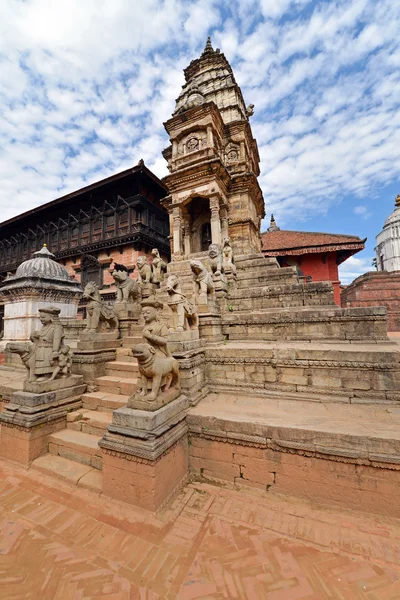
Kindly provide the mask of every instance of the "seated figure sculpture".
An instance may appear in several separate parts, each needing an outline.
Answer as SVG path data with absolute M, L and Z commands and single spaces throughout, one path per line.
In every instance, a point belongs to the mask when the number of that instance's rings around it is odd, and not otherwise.
M 142 312 L 145 322 L 145 326 L 142 333 L 145 343 L 135 345 L 132 350 L 132 354 L 138 361 L 140 377 L 140 386 L 134 395 L 129 399 L 127 407 L 145 410 L 155 410 L 177 398 L 180 394 L 179 367 L 178 361 L 172 357 L 168 347 L 168 327 L 158 320 L 157 310 L 164 306 L 153 298 L 148 298 L 142 301 Z
M 233 250 L 229 238 L 225 238 L 223 246 L 222 255 L 222 262 L 225 274 L 231 273 L 234 279 L 236 277 L 237 271 L 234 263 L 234 259 Z
M 98 289 L 94 282 L 90 282 L 84 287 L 83 298 L 89 300 L 86 308 L 87 314 L 87 326 L 83 333 L 100 333 L 102 329 L 103 324 L 106 323 L 109 325 L 109 331 L 113 331 L 118 330 L 118 318 L 114 310 L 110 307 L 106 305 L 102 299 Z
M 210 260 L 210 267 L 212 272 L 214 276 L 218 277 L 224 273 L 224 269 L 222 259 L 221 253 L 218 244 L 210 244 L 208 252 L 209 262 Z
M 167 280 L 166 285 L 166 290 L 169 296 L 168 305 L 171 310 L 172 316 L 172 323 L 169 332 L 182 332 L 188 330 L 194 330 L 198 329 L 199 321 L 197 309 L 195 305 L 187 299 L 186 295 L 182 293 L 181 286 L 176 275 L 170 275 Z
M 193 275 L 193 290 L 197 305 L 198 304 L 207 304 L 208 297 L 214 296 L 214 284 L 212 278 L 210 274 L 204 266 L 199 260 L 192 260 L 190 263 L 190 267 L 192 271 Z
M 16 343 L 8 343 L 6 349 L 11 352 L 14 352 L 20 355 L 23 362 L 28 371 L 28 382 L 35 382 L 50 381 L 62 377 L 66 377 L 70 374 L 71 366 L 71 360 L 69 354 L 69 347 L 64 344 L 64 331 L 59 319 L 60 308 L 52 306 L 39 309 L 39 318 L 42 324 L 42 328 L 32 333 L 30 342 Z
M 152 281 L 153 283 L 158 284 L 164 281 L 164 276 L 167 270 L 167 265 L 164 260 L 160 256 L 158 248 L 154 248 L 151 252 L 153 258 L 152 263 L 153 278 Z

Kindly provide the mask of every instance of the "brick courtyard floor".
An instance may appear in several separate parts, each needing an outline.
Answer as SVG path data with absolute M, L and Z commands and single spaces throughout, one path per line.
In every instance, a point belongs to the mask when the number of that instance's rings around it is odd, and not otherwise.
M 164 510 L 154 515 L 50 478 L 38 472 L 24 470 L 3 462 L 0 466 L 0 598 L 10 600 L 87 600 L 91 599 L 122 600 L 192 600 L 196 599 L 339 600 L 361 599 L 384 600 L 400 599 L 400 522 L 306 503 L 274 495 L 260 496 L 205 484 L 189 483 Z

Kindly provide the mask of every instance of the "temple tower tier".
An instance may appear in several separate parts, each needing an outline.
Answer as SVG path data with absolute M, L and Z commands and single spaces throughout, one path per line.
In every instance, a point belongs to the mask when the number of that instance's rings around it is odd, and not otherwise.
M 174 114 L 164 125 L 169 135 L 171 144 L 163 153 L 171 173 L 163 179 L 171 193 L 162 201 L 169 213 L 170 219 L 172 261 L 186 259 L 193 255 L 206 251 L 211 243 L 220 244 L 229 237 L 236 254 L 247 254 L 261 251 L 260 222 L 265 215 L 263 195 L 257 179 L 259 172 L 259 155 L 256 141 L 253 137 L 249 121 L 254 105 L 245 106 L 242 94 L 226 58 L 218 49 L 214 50 L 209 39 L 200 58 L 191 62 L 184 72 L 186 81 L 177 100 Z

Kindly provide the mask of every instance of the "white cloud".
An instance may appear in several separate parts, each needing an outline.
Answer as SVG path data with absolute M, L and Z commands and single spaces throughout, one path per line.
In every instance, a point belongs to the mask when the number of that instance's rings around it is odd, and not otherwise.
M 261 183 L 269 212 L 275 212 L 281 222 L 286 213 L 299 220 L 325 213 L 345 195 L 355 195 L 355 213 L 366 219 L 371 212 L 375 189 L 400 177 L 400 40 L 400 14 L 392 0 L 340 0 L 313 4 L 307 0 L 244 0 L 237 4 L 224 0 L 100 0 L 59 0 L 51 4 L 46 0 L 0 1 L 0 198 L 3 219 L 136 163 L 141 157 L 160 176 L 166 174 L 166 164 L 160 152 L 169 143 L 161 123 L 170 117 L 183 80 L 183 68 L 200 53 L 209 33 L 231 62 L 247 103 L 256 104 L 252 125 L 261 155 Z
M 339 279 L 343 285 L 348 285 L 358 277 L 363 274 L 370 271 L 374 271 L 375 269 L 372 265 L 373 257 L 371 256 L 363 258 L 359 258 L 352 256 L 339 266 Z

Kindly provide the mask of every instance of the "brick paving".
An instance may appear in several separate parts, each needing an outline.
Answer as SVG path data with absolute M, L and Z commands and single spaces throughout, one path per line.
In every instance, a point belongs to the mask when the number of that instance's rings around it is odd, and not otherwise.
M 353 599 L 384 600 L 400 599 L 400 522 L 382 517 L 329 508 L 275 495 L 264 495 L 196 483 L 189 484 L 161 511 L 155 515 L 49 477 L 39 472 L 27 471 L 6 462 L 0 465 L 0 598 L 10 600 L 87 600 L 91 599 L 122 600 L 221 600 L 225 599 L 274 600 L 349 600 Z

